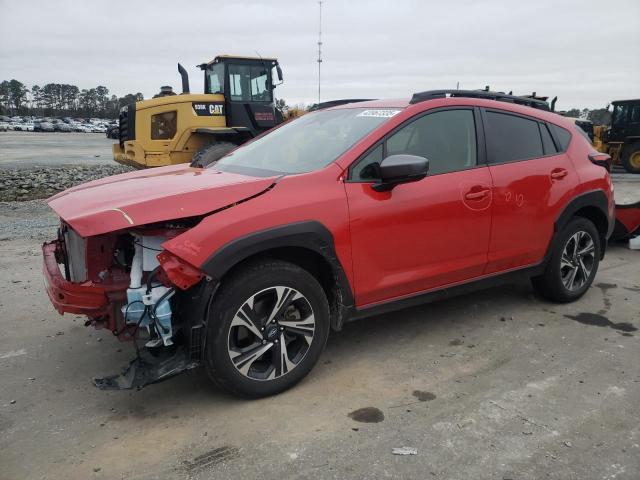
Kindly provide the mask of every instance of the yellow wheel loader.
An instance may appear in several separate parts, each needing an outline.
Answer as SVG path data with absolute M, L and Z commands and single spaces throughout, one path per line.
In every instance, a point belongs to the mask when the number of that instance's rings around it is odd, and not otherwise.
M 204 73 L 204 94 L 190 94 L 188 74 L 179 63 L 177 68 L 182 78 L 182 94 L 176 95 L 167 87 L 153 99 L 136 102 L 122 107 L 119 116 L 118 143 L 113 145 L 114 161 L 139 168 L 156 167 L 189 162 L 194 166 L 205 166 L 221 157 L 239 145 L 282 122 L 283 115 L 275 106 L 273 94 L 274 88 L 282 82 L 282 71 L 276 58 L 245 57 L 222 55 L 198 66 Z
M 620 163 L 628 173 L 640 174 L 640 99 L 632 100 L 618 100 L 612 102 L 613 108 L 611 123 L 609 127 L 597 125 L 594 129 L 594 145 L 596 149 L 610 155 L 614 164 Z

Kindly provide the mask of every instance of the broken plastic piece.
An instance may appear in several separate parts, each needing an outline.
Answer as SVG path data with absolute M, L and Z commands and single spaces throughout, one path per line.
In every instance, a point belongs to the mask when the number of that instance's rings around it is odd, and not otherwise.
M 200 363 L 191 359 L 182 349 L 178 349 L 173 355 L 162 352 L 158 357 L 151 356 L 150 354 L 141 352 L 141 356 L 131 361 L 128 366 L 124 368 L 121 374 L 114 375 L 101 378 L 94 378 L 93 382 L 96 387 L 102 390 L 123 390 L 136 388 L 139 389 L 147 385 L 159 382 L 194 368 L 198 367 Z
M 157 258 L 166 275 L 172 283 L 182 290 L 186 290 L 194 285 L 204 277 L 204 275 L 200 270 L 184 261 L 176 256 L 165 250 L 158 254 Z
M 412 447 L 402 447 L 398 448 L 393 448 L 392 453 L 392 454 L 397 455 L 417 455 L 417 449 Z

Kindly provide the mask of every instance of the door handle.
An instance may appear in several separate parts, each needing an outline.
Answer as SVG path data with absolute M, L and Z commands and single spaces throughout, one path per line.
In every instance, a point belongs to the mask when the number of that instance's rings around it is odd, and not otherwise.
M 558 180 L 563 178 L 567 176 L 568 174 L 568 170 L 559 168 L 552 171 L 550 175 L 551 179 L 555 179 Z
M 486 189 L 483 190 L 470 192 L 469 192 L 465 194 L 465 198 L 468 200 L 477 200 L 485 198 L 489 194 L 490 190 Z

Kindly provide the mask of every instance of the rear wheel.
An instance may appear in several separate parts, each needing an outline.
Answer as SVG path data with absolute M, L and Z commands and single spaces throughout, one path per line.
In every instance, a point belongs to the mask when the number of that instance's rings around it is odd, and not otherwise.
M 219 386 L 235 394 L 250 397 L 260 397 L 279 393 L 291 387 L 307 375 L 317 361 L 326 343 L 329 331 L 329 309 L 327 299 L 321 286 L 311 274 L 297 266 L 283 261 L 267 260 L 251 264 L 239 270 L 226 279 L 214 298 L 209 310 L 205 366 L 210 378 Z
M 576 300 L 582 296 L 590 286 L 596 274 L 599 263 L 601 249 L 599 232 L 590 220 L 580 217 L 574 217 L 560 233 L 544 273 L 540 276 L 532 279 L 533 286 L 541 295 L 550 300 L 564 303 Z
M 217 142 L 212 144 L 211 144 L 204 147 L 194 154 L 190 166 L 203 168 L 218 160 L 238 146 L 229 142 Z
M 624 148 L 621 160 L 621 162 L 626 171 L 630 173 L 640 174 L 640 143 L 632 144 Z

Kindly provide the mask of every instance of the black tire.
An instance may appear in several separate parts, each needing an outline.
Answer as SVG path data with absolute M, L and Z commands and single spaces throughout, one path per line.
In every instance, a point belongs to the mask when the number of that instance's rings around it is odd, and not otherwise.
M 229 142 L 217 142 L 212 144 L 211 144 L 204 147 L 194 154 L 190 166 L 203 168 L 218 160 L 238 146 Z
M 233 394 L 246 397 L 255 398 L 277 394 L 293 386 L 308 374 L 317 361 L 327 341 L 330 325 L 328 300 L 320 284 L 309 272 L 293 264 L 277 260 L 263 260 L 246 265 L 229 275 L 215 294 L 208 311 L 205 353 L 205 369 L 215 384 Z M 287 287 L 302 296 L 293 302 L 264 329 L 265 320 L 278 309 L 275 300 L 271 303 L 276 287 L 285 292 Z M 285 316 L 291 309 L 306 309 L 307 314 L 297 313 L 299 319 L 310 318 L 313 323 L 310 341 L 308 335 L 301 335 L 299 331 L 290 334 L 291 318 Z M 254 325 L 265 330 L 260 338 L 244 326 L 237 324 L 250 300 L 252 305 L 248 317 L 255 321 Z M 239 361 L 264 348 L 270 348 L 265 353 L 245 362 Z M 285 340 L 283 349 L 279 345 L 278 338 Z M 287 356 L 286 362 L 281 355 L 283 350 Z M 249 369 L 243 374 L 240 367 Z M 279 298 L 288 298 L 286 292 Z M 281 331 L 272 332 L 273 326 Z M 238 347 L 239 340 L 246 343 Z M 292 320 L 299 323 L 305 320 Z M 312 312 L 308 318 L 309 307 Z
M 574 217 L 564 228 L 553 243 L 551 256 L 543 274 L 537 277 L 532 278 L 532 284 L 536 291 L 545 298 L 554 302 L 565 303 L 574 301 L 581 297 L 587 291 L 596 275 L 599 263 L 601 252 L 600 236 L 594 224 L 588 219 L 581 217 Z M 592 255 L 586 256 L 577 255 L 577 251 L 586 250 L 587 240 L 591 241 L 593 245 Z M 571 254 L 572 245 L 576 246 L 574 255 Z M 573 288 L 569 288 L 566 283 L 569 283 Z M 584 275 L 587 270 L 589 275 Z
M 632 144 L 625 147 L 622 153 L 621 162 L 622 165 L 627 172 L 636 174 L 640 174 L 640 143 L 635 143 L 637 144 Z

